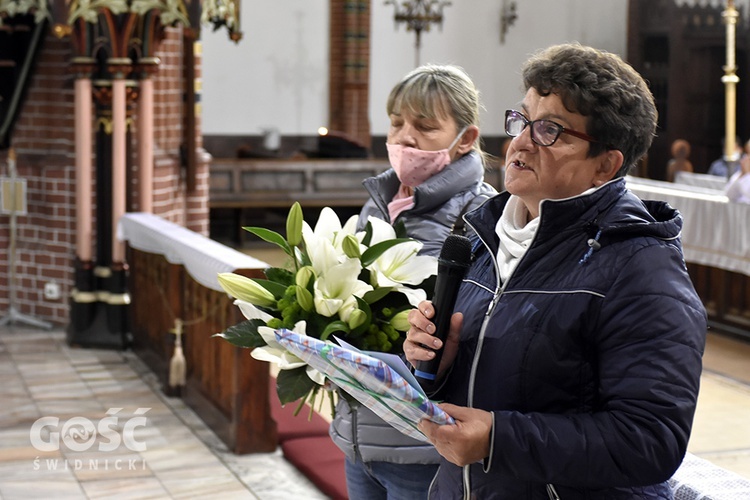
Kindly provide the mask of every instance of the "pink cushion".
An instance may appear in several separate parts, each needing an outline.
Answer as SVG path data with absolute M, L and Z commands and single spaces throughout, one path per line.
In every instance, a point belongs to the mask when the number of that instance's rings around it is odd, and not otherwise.
M 286 440 L 281 443 L 281 448 L 286 459 L 291 463 L 326 495 L 333 500 L 344 500 L 348 499 L 344 466 L 346 456 L 336 446 L 328 436 L 322 437 L 318 436 Z

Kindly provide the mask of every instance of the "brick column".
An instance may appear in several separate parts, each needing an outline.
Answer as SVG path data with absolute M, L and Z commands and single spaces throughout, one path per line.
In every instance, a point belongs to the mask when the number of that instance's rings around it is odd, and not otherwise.
M 330 0 L 330 55 L 329 78 L 329 128 L 334 131 L 340 131 L 356 139 L 369 148 L 371 143 L 369 116 L 369 77 L 370 55 L 370 0 Z

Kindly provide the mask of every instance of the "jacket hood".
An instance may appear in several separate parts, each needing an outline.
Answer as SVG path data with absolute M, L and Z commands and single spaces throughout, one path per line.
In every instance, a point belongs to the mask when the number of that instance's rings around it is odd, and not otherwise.
M 540 224 L 535 239 L 537 243 L 570 231 L 571 236 L 584 232 L 588 237 L 589 253 L 611 242 L 625 240 L 637 236 L 651 237 L 663 240 L 679 240 L 683 221 L 680 213 L 665 202 L 649 200 L 644 202 L 627 189 L 625 179 L 619 178 L 607 183 L 593 192 L 559 200 L 543 200 L 540 209 Z M 482 207 L 466 215 L 466 220 L 496 254 L 497 248 L 497 237 L 494 232 L 495 225 L 511 194 L 505 192 L 491 200 Z

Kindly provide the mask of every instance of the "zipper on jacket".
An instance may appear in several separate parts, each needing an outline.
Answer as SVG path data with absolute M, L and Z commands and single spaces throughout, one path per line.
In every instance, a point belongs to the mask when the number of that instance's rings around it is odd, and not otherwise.
M 490 255 L 496 275 L 496 286 L 493 298 L 488 305 L 480 330 L 477 348 L 472 364 L 469 383 L 467 403 L 467 407 L 473 407 L 473 390 L 477 365 L 484 338 L 484 334 L 491 314 L 502 292 L 500 285 L 500 281 L 499 268 L 495 256 L 493 256 L 489 245 L 482 238 L 473 226 L 467 222 L 484 246 Z M 465 465 L 462 472 L 463 478 L 463 500 L 471 500 L 471 482 L 470 469 L 471 465 Z
M 521 258 L 518 264 L 508 277 L 506 281 L 501 284 L 500 273 L 496 255 L 492 252 L 490 247 L 473 225 L 467 221 L 468 226 L 472 229 L 484 246 L 489 255 L 494 267 L 496 276 L 496 286 L 493 298 L 490 302 L 485 313 L 480 330 L 476 350 L 472 362 L 468 389 L 467 406 L 473 408 L 473 400 L 474 388 L 476 380 L 476 373 L 486 331 L 492 312 L 499 301 L 505 289 L 518 268 L 526 257 L 528 251 L 533 245 L 537 235 L 538 231 L 534 234 L 527 250 Z M 464 488 L 463 495 L 464 500 L 470 500 L 471 496 L 470 464 L 463 467 L 463 483 Z
M 554 485 L 548 483 L 546 486 L 548 496 L 550 500 L 561 500 L 554 486 Z

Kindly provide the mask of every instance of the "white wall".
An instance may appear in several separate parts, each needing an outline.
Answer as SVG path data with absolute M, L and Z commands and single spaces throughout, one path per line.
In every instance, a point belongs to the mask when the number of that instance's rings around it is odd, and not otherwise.
M 242 23 L 244 38 L 237 47 L 229 41 L 224 30 L 213 33 L 208 27 L 203 27 L 203 133 L 209 135 L 258 135 L 265 128 L 276 128 L 284 135 L 314 135 L 319 125 L 326 125 L 328 118 L 328 39 L 329 13 L 327 0 L 283 0 L 283 10 L 278 2 L 248 2 L 243 2 Z M 453 0 L 452 5 L 445 8 L 443 26 L 422 34 L 421 63 L 449 63 L 461 65 L 473 78 L 481 92 L 486 110 L 482 117 L 482 133 L 493 136 L 503 135 L 502 118 L 504 110 L 515 105 L 522 98 L 519 70 L 522 63 L 532 51 L 555 43 L 577 41 L 624 55 L 626 47 L 627 2 L 623 0 L 517 0 L 518 19 L 510 28 L 502 45 L 499 40 L 501 0 Z M 380 0 L 372 0 L 370 116 L 372 135 L 385 135 L 389 126 L 384 103 L 391 87 L 415 65 L 414 34 L 393 23 L 393 7 Z
M 225 28 L 214 32 L 210 26 L 202 26 L 201 37 L 203 50 L 202 79 L 202 126 L 204 134 L 231 135 L 260 135 L 263 129 L 277 128 L 282 134 L 301 135 L 314 135 L 320 125 L 325 125 L 328 120 L 328 89 L 329 17 L 328 0 L 276 0 L 269 2 L 257 2 L 246 0 L 242 2 L 241 19 L 242 40 L 237 44 L 229 40 Z

